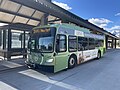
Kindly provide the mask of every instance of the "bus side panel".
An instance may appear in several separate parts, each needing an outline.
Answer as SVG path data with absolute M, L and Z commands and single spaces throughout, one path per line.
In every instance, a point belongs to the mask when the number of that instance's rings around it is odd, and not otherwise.
M 105 48 L 104 47 L 100 47 L 99 50 L 101 51 L 101 55 L 102 57 L 105 52 Z
M 64 69 L 68 68 L 68 60 L 69 56 L 67 52 L 60 52 L 62 53 L 58 53 L 55 58 L 55 63 L 54 72 L 57 72 Z
M 84 62 L 83 53 L 83 51 L 78 51 L 77 56 L 77 64 L 79 64 L 83 62 Z
M 83 51 L 83 56 L 84 62 L 92 59 L 96 58 L 98 53 L 98 49 L 93 49 L 95 50 L 89 50 Z

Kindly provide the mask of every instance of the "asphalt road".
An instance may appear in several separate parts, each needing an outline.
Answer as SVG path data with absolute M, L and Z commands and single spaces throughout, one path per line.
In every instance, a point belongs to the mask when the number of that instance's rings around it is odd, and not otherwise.
M 80 65 L 72 69 L 70 69 L 66 71 L 62 71 L 58 73 L 54 74 L 52 74 L 40 71 L 41 70 L 34 70 L 26 68 L 26 66 L 22 65 L 18 65 L 21 67 L 17 67 L 13 69 L 4 70 L 0 71 L 0 90 L 120 90 L 120 49 L 116 49 L 118 50 L 110 50 L 99 60 L 93 60 L 86 63 Z M 23 63 L 18 63 L 21 64 Z

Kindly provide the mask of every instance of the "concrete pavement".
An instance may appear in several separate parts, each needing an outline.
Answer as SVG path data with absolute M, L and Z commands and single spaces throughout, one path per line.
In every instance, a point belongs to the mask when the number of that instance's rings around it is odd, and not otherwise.
M 24 66 L 18 68 L 3 72 L 0 72 L 0 90 L 120 90 L 120 53 L 120 49 L 116 49 L 118 50 L 110 50 L 99 60 L 93 60 L 86 63 L 80 65 L 72 69 L 70 69 L 66 71 L 62 71 L 58 73 L 54 74 L 52 74 L 40 71 L 41 70 L 35 70 L 29 69 Z M 22 62 L 20 63 L 16 63 L 18 64 L 23 65 Z M 15 63 L 17 62 L 13 62 Z

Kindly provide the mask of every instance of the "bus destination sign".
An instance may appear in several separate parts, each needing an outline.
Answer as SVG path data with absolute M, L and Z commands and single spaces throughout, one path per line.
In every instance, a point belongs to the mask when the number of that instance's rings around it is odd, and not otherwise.
M 50 32 L 50 29 L 36 29 L 38 30 L 33 30 L 33 33 L 46 33 Z

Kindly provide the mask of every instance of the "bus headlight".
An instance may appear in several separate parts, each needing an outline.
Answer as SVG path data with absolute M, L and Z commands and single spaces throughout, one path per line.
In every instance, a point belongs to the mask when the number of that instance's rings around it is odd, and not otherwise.
M 48 63 L 52 63 L 53 61 L 53 59 L 49 59 L 45 61 Z

